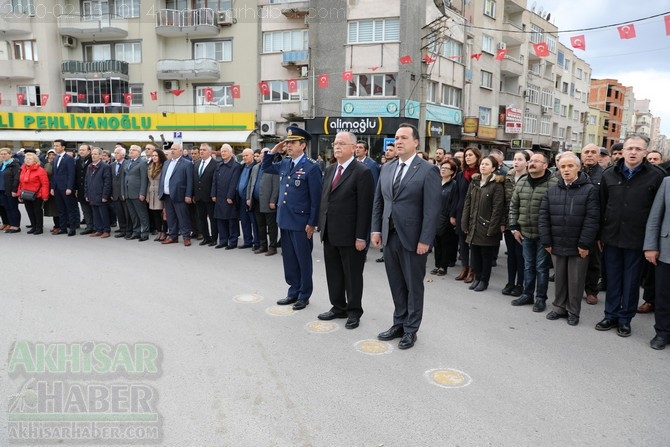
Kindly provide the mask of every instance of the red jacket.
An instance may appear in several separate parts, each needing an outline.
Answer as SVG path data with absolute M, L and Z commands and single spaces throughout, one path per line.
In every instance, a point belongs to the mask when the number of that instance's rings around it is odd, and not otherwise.
M 49 180 L 46 172 L 38 163 L 30 166 L 24 164 L 21 169 L 19 177 L 19 182 L 18 193 L 22 190 L 33 191 L 38 191 L 37 197 L 47 201 L 49 197 Z

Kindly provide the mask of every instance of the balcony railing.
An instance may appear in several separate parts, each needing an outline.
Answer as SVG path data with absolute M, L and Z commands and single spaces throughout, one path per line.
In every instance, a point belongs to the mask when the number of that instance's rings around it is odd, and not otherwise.
M 126 37 L 128 34 L 128 18 L 112 14 L 64 14 L 57 17 L 59 33 L 63 35 L 81 36 L 90 37 L 94 36 L 98 38 L 121 37 Z
M 213 9 L 207 8 L 200 8 L 202 9 L 188 10 L 181 10 L 167 9 L 159 10 L 156 16 L 156 26 L 192 27 L 205 25 L 216 26 L 216 13 Z
M 220 79 L 220 70 L 217 61 L 212 59 L 189 59 L 185 60 L 167 59 L 157 61 L 157 78 L 162 80 L 197 79 Z
M 120 75 L 127 77 L 128 73 L 128 63 L 123 61 L 113 60 L 103 60 L 99 61 L 64 61 L 61 66 L 61 72 L 63 75 L 76 74 L 95 75 L 99 74 Z
M 291 65 L 295 66 L 308 65 L 309 61 L 309 51 L 305 50 L 299 51 L 286 51 L 282 53 L 282 65 L 286 66 Z

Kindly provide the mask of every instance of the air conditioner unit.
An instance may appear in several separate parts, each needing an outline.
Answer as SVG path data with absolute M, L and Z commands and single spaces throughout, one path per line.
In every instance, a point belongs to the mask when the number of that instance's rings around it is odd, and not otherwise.
M 302 66 L 301 69 L 301 77 L 307 77 L 308 75 L 308 67 L 306 66 Z
M 263 135 L 275 135 L 276 133 L 276 122 L 274 121 L 261 121 L 260 126 L 260 134 Z
M 74 37 L 66 35 L 62 37 L 62 43 L 64 47 L 73 48 L 77 46 L 77 41 Z
M 234 20 L 232 16 L 232 11 L 218 11 L 217 16 L 217 24 L 220 26 L 231 26 L 234 22 Z
M 550 108 L 546 106 L 542 106 L 541 109 L 543 115 L 546 114 L 548 114 L 550 112 Z
M 179 81 L 175 80 L 167 80 L 163 82 L 163 84 L 164 90 L 169 92 L 170 91 L 179 89 Z
M 504 42 L 499 42 L 498 45 L 498 50 L 502 50 L 506 49 L 506 43 Z

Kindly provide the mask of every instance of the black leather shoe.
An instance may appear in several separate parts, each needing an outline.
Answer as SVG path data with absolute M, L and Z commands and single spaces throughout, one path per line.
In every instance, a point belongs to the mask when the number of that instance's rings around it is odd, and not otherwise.
M 85 229 L 78 234 L 83 235 L 93 234 L 95 231 L 92 229 Z
M 246 244 L 242 245 L 236 248 L 241 249 L 245 249 L 253 247 L 251 246 L 253 245 Z
M 140 236 L 139 238 L 139 242 L 141 242 L 148 241 L 149 237 L 147 236 Z
M 567 314 L 559 314 L 559 313 L 555 311 L 551 311 L 546 315 L 546 319 L 551 320 L 557 320 L 560 318 L 566 318 L 567 316 Z
M 347 314 L 339 314 L 332 311 L 328 311 L 318 315 L 317 318 L 320 320 L 328 321 L 331 320 L 338 318 L 347 318 Z
M 488 286 L 488 282 L 484 281 L 479 281 L 477 285 L 473 290 L 477 292 L 479 292 L 487 290 Z
M 522 294 L 522 296 L 516 299 L 511 301 L 512 306 L 517 306 L 534 304 L 534 300 L 532 297 L 528 296 L 523 296 Z
M 650 341 L 650 344 L 651 348 L 657 350 L 661 350 L 665 349 L 667 342 L 665 339 L 657 335 Z
M 345 325 L 345 328 L 350 329 L 354 329 L 358 327 L 360 323 L 360 318 L 358 317 L 349 317 Z
M 631 327 L 629 323 L 620 323 L 618 326 L 617 331 L 617 335 L 621 336 L 622 337 L 629 337 L 631 334 Z
M 216 241 L 212 241 L 210 242 L 209 242 L 208 246 L 210 247 L 214 247 L 218 245 Z
M 479 284 L 482 281 L 478 280 L 474 280 L 471 284 L 470 283 L 469 290 L 475 290 L 475 289 Z
M 237 247 L 237 245 L 228 245 L 225 247 L 225 251 L 226 250 L 236 249 Z
M 68 231 L 68 237 L 74 236 L 78 235 L 77 234 L 75 230 L 70 230 L 72 231 Z
M 501 292 L 502 294 L 507 296 L 511 295 L 513 290 L 514 290 L 514 284 L 510 283 L 508 283 L 502 290 Z
M 404 328 L 400 325 L 395 325 L 386 331 L 379 333 L 377 337 L 380 340 L 385 341 L 389 341 L 398 338 L 402 337 L 404 334 Z
M 408 349 L 414 346 L 417 337 L 415 333 L 405 333 L 402 337 L 398 345 L 399 350 L 400 349 Z
M 595 329 L 599 331 L 607 331 L 611 329 L 619 327 L 618 326 L 618 322 L 605 318 L 595 325 Z
M 140 236 L 138 235 L 134 235 L 132 234 L 125 237 L 126 240 L 135 240 L 140 238 Z
M 510 294 L 512 296 L 516 297 L 520 297 L 523 293 L 523 291 L 524 289 L 522 285 L 518 285 L 514 287 Z
M 217 244 L 215 247 L 215 249 L 227 248 L 228 246 L 225 244 Z
M 277 304 L 280 305 L 286 305 L 293 304 L 297 302 L 297 297 L 287 297 L 277 301 Z
M 199 244 L 199 246 L 202 246 L 210 244 L 211 240 L 207 239 L 203 239 Z
M 122 232 L 118 232 L 120 233 L 115 234 L 114 237 L 117 238 L 125 238 L 125 234 Z
M 61 230 L 54 232 L 51 234 L 56 235 L 62 235 L 67 234 L 69 233 L 65 230 Z
M 579 323 L 579 316 L 573 314 L 569 314 L 568 317 L 567 321 L 568 325 L 575 326 Z
M 309 303 L 309 300 L 297 300 L 293 306 L 293 310 L 301 310 L 306 308 Z
M 543 312 L 546 308 L 546 300 L 541 299 L 537 299 L 534 304 L 532 308 L 533 312 Z

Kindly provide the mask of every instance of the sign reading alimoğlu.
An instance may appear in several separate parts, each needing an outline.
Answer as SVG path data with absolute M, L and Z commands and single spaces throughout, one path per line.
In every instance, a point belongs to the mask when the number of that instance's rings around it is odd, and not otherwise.
M 162 352 L 159 347 L 151 343 L 119 343 L 91 342 L 57 343 L 18 341 L 11 346 L 7 371 L 10 379 L 10 388 L 17 390 L 8 397 L 8 440 L 10 444 L 78 444 L 85 443 L 108 444 L 157 444 L 163 439 L 162 418 L 157 409 L 158 392 L 150 382 L 161 375 Z
M 335 135 L 339 132 L 351 132 L 356 134 L 369 135 L 394 135 L 400 124 L 405 122 L 416 124 L 416 120 L 404 118 L 372 117 L 353 117 L 331 116 L 317 117 L 306 121 L 306 129 L 310 134 L 317 135 Z

